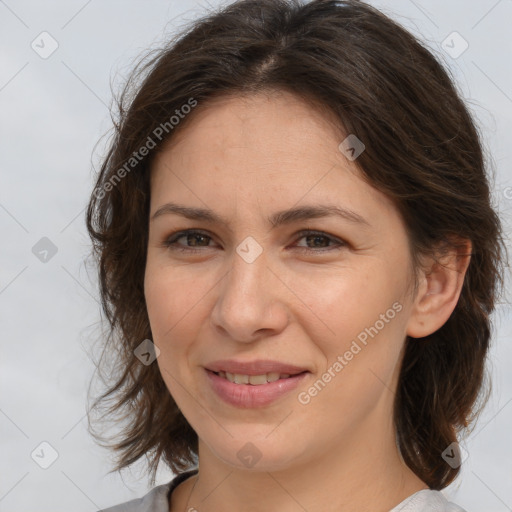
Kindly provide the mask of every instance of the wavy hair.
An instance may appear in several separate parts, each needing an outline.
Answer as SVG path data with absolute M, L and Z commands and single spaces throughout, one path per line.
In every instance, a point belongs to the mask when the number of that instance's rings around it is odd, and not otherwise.
M 150 192 L 149 177 L 153 159 L 163 146 L 215 97 L 284 89 L 325 110 L 345 133 L 353 133 L 366 144 L 366 149 L 356 160 L 365 180 L 394 201 L 406 224 L 415 271 L 420 269 L 421 257 L 455 245 L 460 238 L 472 241 L 472 254 L 457 305 L 447 322 L 432 335 L 412 340 L 407 336 L 394 407 L 394 419 L 398 445 L 405 462 L 431 489 L 442 489 L 452 482 L 460 470 L 447 464 L 440 455 L 475 419 L 488 397 L 485 366 L 491 335 L 490 314 L 495 307 L 503 278 L 505 251 L 501 222 L 491 203 L 490 187 L 481 135 L 447 68 L 415 36 L 377 9 L 361 1 L 239 0 L 197 19 L 161 47 L 146 54 L 135 67 L 117 99 L 117 111 L 112 113 L 114 132 L 97 176 L 85 217 L 98 274 L 102 308 L 108 324 L 100 364 L 106 388 L 95 401 L 90 411 L 99 410 L 106 419 L 118 418 L 118 433 L 106 442 L 118 455 L 116 469 L 121 469 L 145 456 L 154 482 L 158 464 L 162 459 L 176 474 L 197 464 L 198 438 L 167 390 L 156 364 L 143 365 L 133 353 L 143 340 L 152 338 L 144 294 Z M 89 416 L 89 431 L 99 442 L 106 438 L 96 432 Z M 198 107 L 184 109 L 195 101 Z

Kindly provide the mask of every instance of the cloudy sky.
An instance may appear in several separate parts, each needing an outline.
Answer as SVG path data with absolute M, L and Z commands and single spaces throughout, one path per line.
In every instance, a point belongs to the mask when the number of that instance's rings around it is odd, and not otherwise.
M 90 244 L 85 228 L 84 212 L 110 123 L 111 82 L 115 87 L 128 73 L 138 56 L 205 12 L 206 1 L 69 0 L 65 1 L 0 0 L 0 42 L 2 59 L 0 69 L 0 226 L 2 237 L 0 273 L 1 365 L 0 407 L 1 447 L 0 511 L 66 510 L 89 512 L 145 494 L 150 486 L 138 467 L 120 474 L 107 474 L 112 467 L 108 452 L 96 446 L 86 431 L 86 392 L 94 368 L 86 351 L 99 332 L 99 306 L 94 271 L 87 262 Z M 495 170 L 493 187 L 495 203 L 509 228 L 512 208 L 512 39 L 511 34 L 512 4 L 511 0 L 431 0 L 391 0 L 372 3 L 422 37 L 452 71 L 485 136 Z M 469 454 L 460 478 L 445 493 L 470 512 L 500 512 L 512 509 L 512 442 L 512 380 L 511 313 L 510 292 L 498 309 L 490 365 L 494 389 L 489 404 L 466 445 Z M 167 482 L 172 475 L 162 469 L 157 483 Z M 209 0 L 213 7 L 221 3 Z

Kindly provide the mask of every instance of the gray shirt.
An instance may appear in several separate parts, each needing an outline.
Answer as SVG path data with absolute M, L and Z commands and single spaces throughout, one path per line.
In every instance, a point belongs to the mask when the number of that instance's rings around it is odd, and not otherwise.
M 197 474 L 198 470 L 194 469 L 180 474 L 166 484 L 161 485 L 154 488 L 148 493 L 144 497 L 126 502 L 97 512 L 169 512 L 169 498 L 174 489 L 183 481 L 190 476 Z M 448 501 L 440 491 L 428 490 L 421 490 L 408 497 L 388 512 L 466 512 L 464 509 Z

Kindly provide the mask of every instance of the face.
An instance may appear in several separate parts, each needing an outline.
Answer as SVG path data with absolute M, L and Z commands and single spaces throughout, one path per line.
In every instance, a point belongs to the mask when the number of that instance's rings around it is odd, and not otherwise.
M 160 352 L 157 363 L 171 395 L 199 437 L 201 447 L 224 465 L 249 468 L 247 453 L 258 458 L 258 469 L 274 470 L 347 450 L 353 443 L 392 435 L 392 405 L 411 306 L 409 295 L 412 273 L 407 235 L 400 215 L 388 198 L 365 182 L 356 166 L 338 148 L 343 138 L 318 112 L 294 96 L 286 93 L 223 98 L 194 113 L 195 117 L 157 157 L 152 168 L 149 237 L 144 291 L 153 339 Z M 221 371 L 238 372 L 242 375 L 232 384 Z M 279 366 L 250 366 L 256 361 L 272 361 Z M 255 374 L 278 380 L 263 384 Z

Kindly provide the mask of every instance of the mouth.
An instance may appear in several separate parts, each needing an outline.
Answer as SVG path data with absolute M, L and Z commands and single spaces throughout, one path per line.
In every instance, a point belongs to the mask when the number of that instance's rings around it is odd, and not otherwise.
M 269 406 L 279 399 L 283 399 L 301 384 L 312 373 L 307 370 L 288 370 L 296 373 L 282 373 L 277 371 L 264 373 L 253 371 L 254 374 L 232 373 L 220 369 L 214 370 L 205 368 L 206 381 L 216 397 L 221 399 L 225 403 L 238 408 L 259 408 Z
M 304 373 L 310 373 L 306 370 L 293 373 L 288 373 L 270 372 L 257 375 L 253 375 L 234 373 L 223 371 L 218 371 L 206 370 L 212 373 L 235 384 L 258 386 L 259 385 L 263 385 L 282 380 L 288 379 Z

